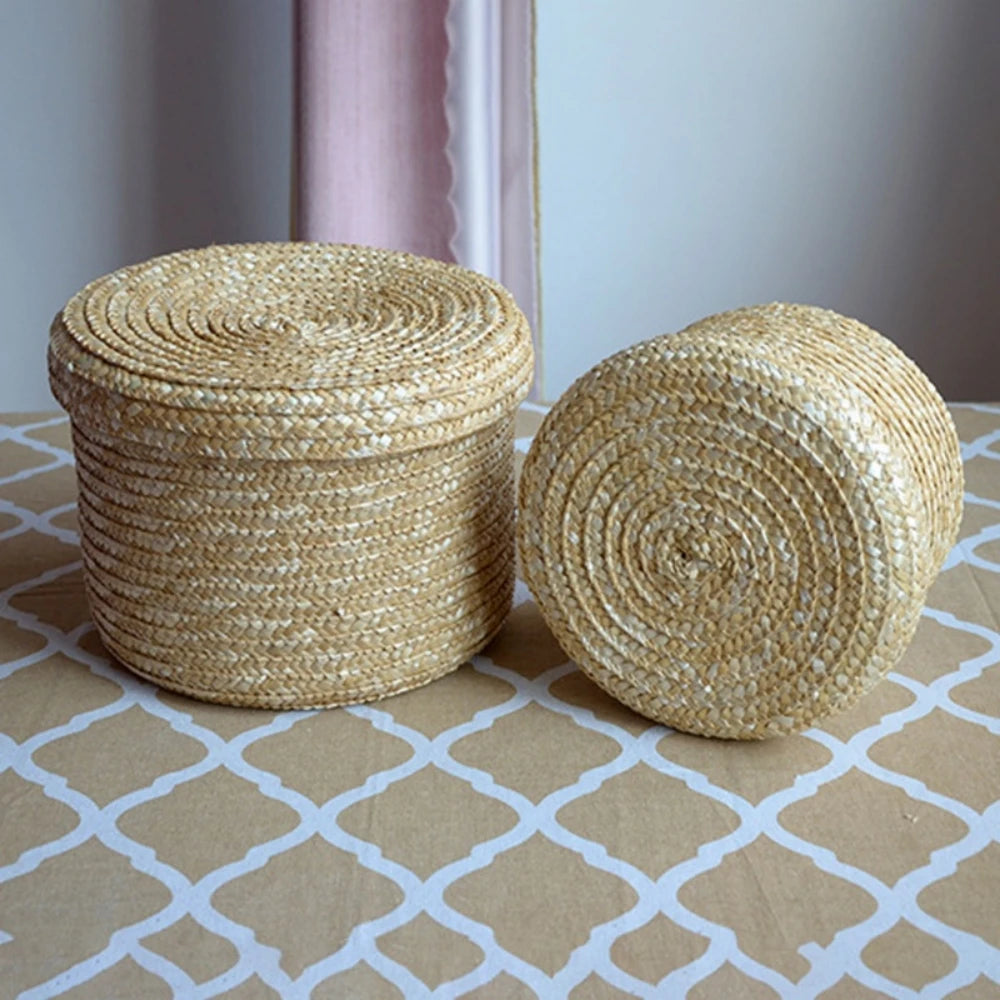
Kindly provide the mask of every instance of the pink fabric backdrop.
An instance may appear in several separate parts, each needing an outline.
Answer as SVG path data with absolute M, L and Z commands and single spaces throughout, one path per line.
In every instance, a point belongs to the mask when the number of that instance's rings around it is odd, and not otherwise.
M 498 279 L 511 290 L 535 331 L 537 359 L 541 360 L 535 173 L 534 62 L 534 0 L 296 0 L 296 151 L 294 232 L 299 239 L 376 245 L 454 261 Z
M 297 129 L 295 233 L 298 239 L 362 243 L 409 251 L 445 260 L 454 259 L 449 244 L 456 224 L 449 198 L 452 171 L 445 152 L 449 132 L 445 112 L 447 38 L 445 28 L 448 0 L 298 0 L 296 7 L 296 123 Z

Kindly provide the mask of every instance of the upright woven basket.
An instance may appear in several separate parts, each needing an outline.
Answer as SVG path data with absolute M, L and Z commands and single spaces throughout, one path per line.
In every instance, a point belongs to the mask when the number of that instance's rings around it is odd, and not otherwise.
M 312 244 L 258 244 L 212 247 L 164 256 L 102 277 L 76 295 L 52 324 L 49 357 L 51 387 L 71 417 L 78 472 L 85 583 L 96 627 L 108 649 L 130 669 L 166 687 L 206 700 L 274 708 L 336 705 L 366 701 L 415 687 L 453 669 L 493 637 L 509 608 L 513 584 L 513 416 L 531 381 L 532 357 L 528 326 L 507 291 L 487 279 L 454 266 L 403 254 L 358 247 Z
M 799 729 L 854 702 L 896 664 L 914 630 L 926 593 L 956 537 L 962 506 L 962 475 L 957 435 L 945 406 L 929 381 L 896 347 L 862 324 L 819 308 L 778 304 L 715 315 L 678 334 L 641 343 L 603 362 L 573 385 L 547 416 L 527 457 L 520 484 L 520 550 L 525 577 L 563 648 L 607 691 L 643 714 L 690 733 L 755 739 Z

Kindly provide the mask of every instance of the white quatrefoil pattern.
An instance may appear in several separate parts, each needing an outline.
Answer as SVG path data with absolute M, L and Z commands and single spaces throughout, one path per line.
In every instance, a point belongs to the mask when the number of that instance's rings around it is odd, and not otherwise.
M 0 416 L 0 998 L 400 998 L 752 998 L 1000 998 L 1000 406 L 965 405 L 953 408 L 963 445 L 968 490 L 962 536 L 933 589 L 914 643 L 897 670 L 853 710 L 801 735 L 756 744 L 730 744 L 673 733 L 615 704 L 564 659 L 523 586 L 505 631 L 480 657 L 429 687 L 376 704 L 332 711 L 276 713 L 205 705 L 158 690 L 113 664 L 88 619 L 80 571 L 72 461 L 65 418 L 43 415 Z M 520 413 L 518 448 L 524 452 L 541 414 L 529 406 Z

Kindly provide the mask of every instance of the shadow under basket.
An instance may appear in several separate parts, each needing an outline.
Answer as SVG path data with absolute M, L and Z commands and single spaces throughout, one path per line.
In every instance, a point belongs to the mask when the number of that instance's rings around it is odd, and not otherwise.
M 533 374 L 530 330 L 510 295 L 496 283 L 459 267 L 400 253 L 354 246 L 277 243 L 209 247 L 160 257 L 101 277 L 73 297 L 52 325 L 48 363 L 53 392 L 70 414 L 77 463 L 84 580 L 94 620 L 103 643 L 126 667 L 163 686 L 204 700 L 270 708 L 333 706 L 368 701 L 413 688 L 453 670 L 493 638 L 510 608 L 514 572 L 513 419 Z

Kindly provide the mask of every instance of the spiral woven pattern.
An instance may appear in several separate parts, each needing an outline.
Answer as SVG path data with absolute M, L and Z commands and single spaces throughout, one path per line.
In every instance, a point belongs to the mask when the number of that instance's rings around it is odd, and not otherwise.
M 895 665 L 912 636 L 928 588 L 956 537 L 963 502 L 959 444 L 950 416 L 927 377 L 889 341 L 856 321 L 813 307 L 775 304 L 715 315 L 677 334 L 641 343 L 601 363 L 575 383 L 545 418 L 521 474 L 519 545 L 523 572 L 552 630 L 564 648 L 599 685 L 636 711 L 678 729 L 705 735 L 749 739 L 796 731 L 853 703 Z
M 52 325 L 49 360 L 52 389 L 71 415 L 78 473 L 81 538 L 88 598 L 101 639 L 126 666 L 164 686 L 207 700 L 274 708 L 324 706 L 366 701 L 418 686 L 460 665 L 497 632 L 511 604 L 514 565 L 513 415 L 532 378 L 531 331 L 507 291 L 484 277 L 441 262 L 361 247 L 309 244 L 224 245 L 169 255 L 101 277 L 73 298 Z

